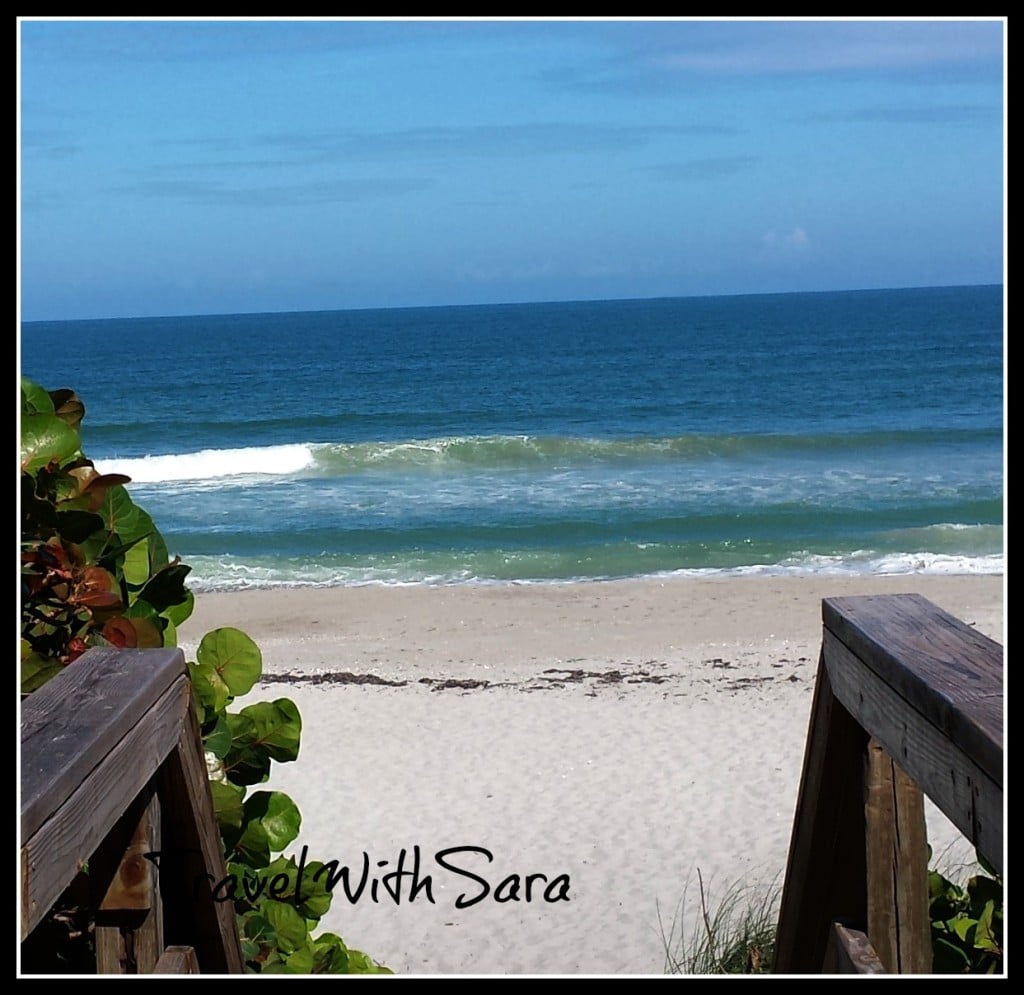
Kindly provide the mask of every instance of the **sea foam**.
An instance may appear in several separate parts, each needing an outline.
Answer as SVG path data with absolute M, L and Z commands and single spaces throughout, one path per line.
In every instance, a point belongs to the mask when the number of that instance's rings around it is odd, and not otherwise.
M 177 481 L 201 481 L 235 476 L 295 474 L 310 466 L 314 459 L 311 447 L 302 444 L 232 449 L 212 449 L 189 453 L 145 456 L 133 458 L 96 460 L 96 468 L 102 473 L 115 473 L 127 475 L 136 483 L 155 483 Z

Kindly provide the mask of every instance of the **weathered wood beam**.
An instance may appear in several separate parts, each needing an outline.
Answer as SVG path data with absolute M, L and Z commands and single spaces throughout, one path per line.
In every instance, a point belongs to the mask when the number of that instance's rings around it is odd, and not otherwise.
M 123 729 L 122 737 L 105 756 L 99 758 L 77 785 L 64 796 L 56 795 L 59 804 L 42 806 L 52 811 L 32 834 L 22 839 L 22 940 L 30 932 L 72 879 L 87 863 L 126 809 L 126 801 L 136 797 L 175 748 L 181 736 L 182 716 L 188 707 L 189 680 L 182 672 L 138 718 L 138 722 Z M 51 787 L 51 793 L 68 787 L 61 778 L 61 788 Z M 30 797 L 38 800 L 45 796 L 34 791 Z
M 928 882 L 928 844 L 922 792 L 875 740 L 870 740 L 868 747 L 864 784 L 865 794 L 867 884 L 867 934 L 886 971 L 893 974 L 927 974 L 931 972 L 932 960 Z
M 163 821 L 164 850 L 159 860 L 162 887 L 165 899 L 165 943 L 193 946 L 202 973 L 244 973 L 244 964 L 233 901 L 214 901 L 213 889 L 226 875 L 223 851 L 198 727 L 193 708 L 188 704 L 179 742 L 159 774 L 158 785 L 165 812 L 173 816 Z
M 1003 865 L 1003 823 L 1004 803 L 1001 783 L 991 778 L 974 759 L 905 699 L 894 693 L 893 688 L 830 631 L 826 628 L 823 642 L 830 680 L 838 698 L 936 805 L 1000 873 Z
M 62 800 L 81 784 L 128 732 L 186 670 L 181 649 L 120 650 L 93 648 L 21 703 L 21 832 L 23 841 L 34 834 Z
M 918 594 L 824 598 L 822 608 L 824 626 L 918 714 L 931 723 L 972 760 L 994 782 L 1002 788 L 1004 759 L 1003 647 Z

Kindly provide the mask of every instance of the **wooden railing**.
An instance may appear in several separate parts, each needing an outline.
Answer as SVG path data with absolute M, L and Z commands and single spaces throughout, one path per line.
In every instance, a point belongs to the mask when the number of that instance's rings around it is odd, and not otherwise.
M 225 879 L 224 863 L 199 732 L 190 699 L 191 686 L 180 649 L 92 650 L 22 702 L 21 744 L 21 937 L 24 942 L 70 886 L 96 914 L 94 935 L 97 973 L 241 973 L 244 967 L 233 903 L 214 901 L 211 883 Z
M 932 969 L 923 791 L 1000 874 L 1003 868 L 1003 647 L 916 594 L 825 599 L 823 603 L 823 641 L 780 911 L 774 970 L 778 973 L 927 973 Z

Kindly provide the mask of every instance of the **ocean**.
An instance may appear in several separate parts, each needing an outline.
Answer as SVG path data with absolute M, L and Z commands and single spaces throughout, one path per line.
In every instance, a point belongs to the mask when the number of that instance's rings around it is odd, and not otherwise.
M 1000 285 L 923 289 L 42 322 L 22 324 L 22 372 L 47 388 L 72 387 L 86 404 L 82 448 L 101 470 L 129 474 L 131 494 L 154 518 L 172 552 L 191 565 L 194 590 L 368 584 L 434 584 L 590 580 L 656 575 L 1003 573 L 1003 289 Z

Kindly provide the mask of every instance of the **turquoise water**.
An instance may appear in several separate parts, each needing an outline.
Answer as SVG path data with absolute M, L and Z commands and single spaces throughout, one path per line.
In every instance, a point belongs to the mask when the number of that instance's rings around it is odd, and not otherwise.
M 430 583 L 591 579 L 668 573 L 1001 573 L 1003 568 L 1003 293 L 996 286 L 830 293 L 29 323 L 22 327 L 22 372 L 48 387 L 73 386 L 85 401 L 84 448 L 101 469 L 129 473 L 133 497 L 154 515 L 172 550 L 192 566 L 195 589 L 309 584 Z

